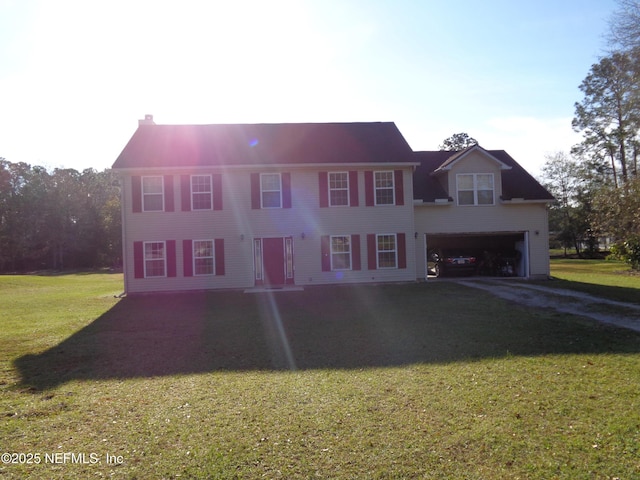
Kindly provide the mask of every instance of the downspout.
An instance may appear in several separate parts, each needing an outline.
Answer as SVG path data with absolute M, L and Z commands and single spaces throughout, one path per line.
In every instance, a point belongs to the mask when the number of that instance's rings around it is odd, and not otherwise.
M 424 280 L 428 282 L 428 244 L 427 233 L 424 233 L 423 236 L 423 245 L 422 245 L 424 257 Z M 415 213 L 415 208 L 414 211 Z
M 126 251 L 127 253 L 126 240 L 127 236 L 126 234 L 125 197 L 124 193 L 125 187 L 125 180 L 123 175 L 121 175 L 120 180 L 120 191 L 121 213 L 121 223 L 122 241 L 121 239 L 122 253 L 123 276 L 124 278 L 124 291 L 122 296 L 126 296 L 128 292 L 129 288 L 128 284 L 129 280 L 127 260 Z
M 531 252 L 529 235 L 531 234 L 528 230 L 524 232 L 524 257 L 523 259 L 524 263 L 523 268 L 524 278 L 527 279 L 531 278 L 530 264 L 530 260 Z

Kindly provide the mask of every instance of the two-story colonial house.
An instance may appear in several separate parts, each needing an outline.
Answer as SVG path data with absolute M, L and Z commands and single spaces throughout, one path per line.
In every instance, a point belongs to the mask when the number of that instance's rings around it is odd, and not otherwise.
M 239 288 L 300 286 L 316 284 L 413 281 L 426 277 L 426 251 L 441 242 L 509 242 L 526 253 L 520 269 L 522 276 L 548 276 L 546 205 L 551 196 L 506 153 L 473 148 L 463 152 L 413 152 L 395 125 L 389 122 L 207 125 L 156 125 L 148 114 L 112 166 L 121 174 L 125 293 Z
M 163 291 L 365 282 L 415 281 L 416 275 L 414 214 L 412 180 L 416 164 L 412 150 L 393 123 L 260 124 L 248 125 L 157 125 L 147 115 L 112 167 L 122 174 L 123 237 L 125 285 L 126 293 Z

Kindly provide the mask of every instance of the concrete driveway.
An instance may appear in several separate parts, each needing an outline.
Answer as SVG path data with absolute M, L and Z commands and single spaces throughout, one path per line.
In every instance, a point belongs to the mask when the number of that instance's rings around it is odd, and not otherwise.
M 580 292 L 564 289 L 560 289 L 531 284 L 520 280 L 478 279 L 457 280 L 457 282 L 466 286 L 484 290 L 501 298 L 531 307 L 552 309 L 560 312 L 587 317 L 603 323 L 614 325 L 640 332 L 640 305 L 607 299 Z

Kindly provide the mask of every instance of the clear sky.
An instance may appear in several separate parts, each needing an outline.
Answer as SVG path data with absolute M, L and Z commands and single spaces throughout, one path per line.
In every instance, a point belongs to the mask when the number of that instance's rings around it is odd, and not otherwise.
M 546 154 L 567 150 L 581 138 L 570 129 L 576 101 L 583 99 L 578 86 L 606 48 L 607 21 L 616 7 L 615 0 L 271 0 L 267 1 L 115 0 L 0 0 L 0 158 L 49 167 L 94 168 L 101 170 L 111 166 L 145 114 L 153 114 L 157 124 L 394 121 L 414 150 L 436 150 L 444 139 L 459 131 L 468 133 L 487 149 L 505 149 L 533 174 L 537 174 Z

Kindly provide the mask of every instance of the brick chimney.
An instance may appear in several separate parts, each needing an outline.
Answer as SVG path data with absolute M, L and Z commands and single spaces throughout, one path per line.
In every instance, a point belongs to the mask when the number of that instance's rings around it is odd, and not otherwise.
M 153 115 L 149 114 L 146 114 L 144 118 L 139 120 L 139 126 L 148 125 L 155 125 L 155 123 L 153 119 Z

